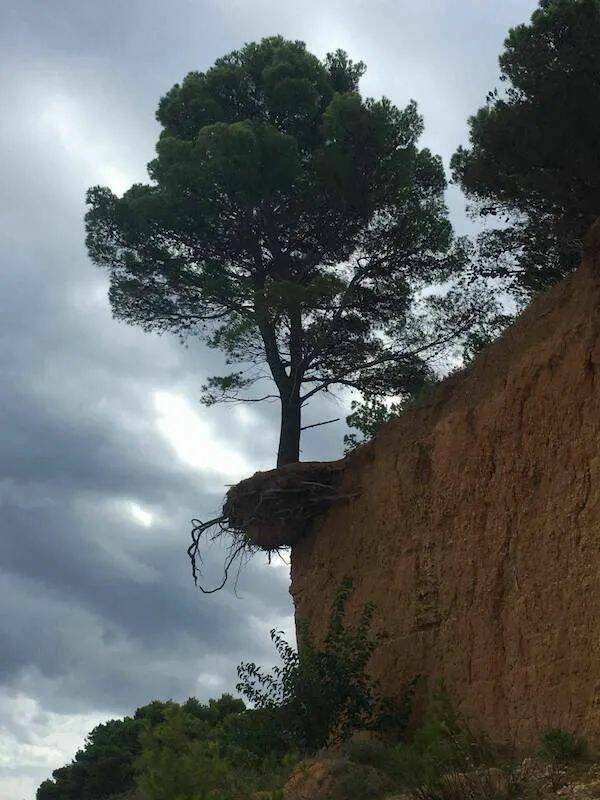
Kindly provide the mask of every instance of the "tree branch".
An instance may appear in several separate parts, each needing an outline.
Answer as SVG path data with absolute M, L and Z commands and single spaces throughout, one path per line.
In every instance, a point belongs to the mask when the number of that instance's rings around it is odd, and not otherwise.
M 301 427 L 300 431 L 304 431 L 309 429 L 318 427 L 333 423 L 341 420 L 339 418 L 329 420 Z
M 473 316 L 470 316 L 468 320 L 454 330 L 431 341 L 418 348 L 400 353 L 388 353 L 378 358 L 364 364 L 347 369 L 323 381 L 300 398 L 303 403 L 315 394 L 331 385 L 338 383 L 345 383 L 344 379 L 358 371 L 363 372 L 368 369 L 372 368 L 391 361 L 398 361 L 404 358 L 410 358 L 416 356 L 447 343 L 468 330 L 473 323 Z

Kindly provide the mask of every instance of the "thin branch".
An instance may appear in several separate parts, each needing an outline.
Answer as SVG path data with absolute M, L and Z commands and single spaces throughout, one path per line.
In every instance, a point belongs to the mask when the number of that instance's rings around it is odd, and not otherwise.
M 229 396 L 225 395 L 214 402 L 214 404 L 243 403 L 256 403 L 265 401 L 270 400 L 278 400 L 280 399 L 279 395 L 274 395 L 270 394 L 259 398 L 248 398 Z
M 332 334 L 344 311 L 347 306 L 353 291 L 363 278 L 367 276 L 368 270 L 363 268 L 355 273 L 345 290 L 338 306 L 324 332 L 303 359 L 303 368 L 307 369 L 315 356 L 323 351 L 328 340 Z
M 304 431 L 309 429 L 318 427 L 333 423 L 341 420 L 339 419 L 341 418 L 337 418 L 333 419 L 317 423 L 301 427 L 300 431 Z
M 356 372 L 363 372 L 368 369 L 372 368 L 391 361 L 398 361 L 402 359 L 416 356 L 447 343 L 466 331 L 470 328 L 476 315 L 471 315 L 467 321 L 450 332 L 439 337 L 417 348 L 400 353 L 388 353 L 382 356 L 364 364 L 362 366 L 350 368 L 334 376 L 325 380 L 301 397 L 302 403 L 328 386 L 338 383 L 343 383 L 346 378 Z

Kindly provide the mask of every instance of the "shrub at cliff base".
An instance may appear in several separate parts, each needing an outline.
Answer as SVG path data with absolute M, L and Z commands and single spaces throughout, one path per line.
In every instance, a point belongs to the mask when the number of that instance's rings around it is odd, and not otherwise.
M 519 788 L 513 769 L 499 766 L 490 746 L 485 739 L 473 733 L 451 702 L 444 685 L 440 684 L 434 695 L 422 725 L 409 737 L 399 742 L 388 738 L 352 737 L 340 749 L 303 764 L 295 771 L 286 788 L 285 800 L 381 800 L 394 797 L 416 800 L 505 800 L 518 796 Z
M 297 651 L 276 632 L 271 633 L 282 662 L 269 673 L 250 663 L 240 664 L 238 688 L 255 707 L 247 708 L 242 700 L 228 695 L 204 704 L 192 698 L 182 704 L 155 701 L 122 720 L 112 720 L 93 729 L 71 763 L 59 769 L 39 787 L 36 800 L 385 800 L 400 795 L 417 800 L 508 800 L 512 797 L 529 797 L 526 781 L 514 765 L 499 761 L 487 740 L 473 732 L 451 701 L 443 682 L 437 686 L 422 724 L 408 735 L 406 727 L 410 710 L 411 686 L 406 691 L 404 701 L 395 704 L 381 695 L 377 684 L 367 676 L 368 661 L 383 637 L 371 634 L 374 606 L 366 605 L 355 627 L 347 625 L 345 611 L 353 584 L 345 579 L 336 593 L 324 642 L 318 647 L 304 630 Z M 584 755 L 584 742 L 568 732 L 554 728 L 541 735 L 539 752 L 545 769 L 558 770 Z
M 345 625 L 346 605 L 353 583 L 345 578 L 334 599 L 327 633 L 321 648 L 316 647 L 305 626 L 299 624 L 299 650 L 292 648 L 277 631 L 272 631 L 271 635 L 282 664 L 267 674 L 253 663 L 242 663 L 238 669 L 239 681 L 237 688 L 253 705 L 258 713 L 253 718 L 254 724 L 263 719 L 267 731 L 274 737 L 270 745 L 273 751 L 295 750 L 302 753 L 314 752 L 325 746 L 344 741 L 354 730 L 373 730 L 400 733 L 405 729 L 411 709 L 411 686 L 407 687 L 403 701 L 395 702 L 381 694 L 378 683 L 368 675 L 367 666 L 374 651 L 384 638 L 383 634 L 371 636 L 371 625 L 375 607 L 371 604 L 366 604 L 355 628 Z
M 555 762 L 564 763 L 574 761 L 581 758 L 586 755 L 586 745 L 584 740 L 573 733 L 560 728 L 551 728 L 544 732 L 540 737 L 540 741 L 537 753 L 542 758 Z
M 106 800 L 138 790 L 143 800 L 256 800 L 274 800 L 300 758 L 310 755 L 325 745 L 344 741 L 355 728 L 401 732 L 408 718 L 409 702 L 397 706 L 382 696 L 365 671 L 369 660 L 382 638 L 370 635 L 374 606 L 366 605 L 356 628 L 346 626 L 345 610 L 352 582 L 344 580 L 333 603 L 328 632 L 322 648 L 316 646 L 305 632 L 298 652 L 274 631 L 272 635 L 282 663 L 267 674 L 253 663 L 240 664 L 238 688 L 255 706 L 247 709 L 243 701 L 226 695 L 205 705 L 191 697 L 185 704 L 155 702 L 138 710 L 134 717 L 111 721 L 94 729 L 71 763 L 55 771 L 38 789 L 37 800 Z

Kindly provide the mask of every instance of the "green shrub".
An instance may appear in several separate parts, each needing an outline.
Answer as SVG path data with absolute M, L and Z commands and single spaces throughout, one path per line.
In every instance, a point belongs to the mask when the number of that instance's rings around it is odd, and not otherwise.
M 353 763 L 374 768 L 388 775 L 392 775 L 395 771 L 396 763 L 396 748 L 383 740 L 378 738 L 359 739 L 353 738 L 346 742 L 342 749 L 343 754 Z
M 417 800 L 505 800 L 512 795 L 515 787 L 510 773 L 505 773 L 494 767 L 495 759 L 491 747 L 485 738 L 474 734 L 451 702 L 444 684 L 440 682 L 432 698 L 423 722 L 409 738 L 394 745 L 381 740 L 352 740 L 344 745 L 344 753 L 352 762 L 372 767 L 389 778 L 396 792 L 408 792 Z
M 362 401 L 354 399 L 351 403 L 351 412 L 346 418 L 347 427 L 357 429 L 362 436 L 355 433 L 346 434 L 344 438 L 345 452 L 349 452 L 358 445 L 375 437 L 381 426 L 386 423 L 401 416 L 407 409 L 419 407 L 431 399 L 440 381 L 431 374 L 423 374 L 411 389 L 411 392 L 407 393 L 395 402 L 386 402 L 378 396 L 364 395 Z
M 327 635 L 321 648 L 315 646 L 305 626 L 299 625 L 299 649 L 295 649 L 285 641 L 281 633 L 272 630 L 271 636 L 282 664 L 267 674 L 253 663 L 242 663 L 238 669 L 239 682 L 237 688 L 252 704 L 258 713 L 247 724 L 256 726 L 256 741 L 275 752 L 298 751 L 304 753 L 315 752 L 333 741 L 344 741 L 356 729 L 380 730 L 385 729 L 401 731 L 405 728 L 410 712 L 410 691 L 402 703 L 397 704 L 382 696 L 377 683 L 367 675 L 366 666 L 383 636 L 371 636 L 371 627 L 374 607 L 371 603 L 365 606 L 356 627 L 347 627 L 345 619 L 346 604 L 352 588 L 352 582 L 346 578 L 341 584 L 332 607 Z
M 451 771 L 462 771 L 469 770 L 481 765 L 490 764 L 493 760 L 492 749 L 486 737 L 472 731 L 464 718 L 455 707 L 451 700 L 443 680 L 441 680 L 434 691 L 423 723 L 415 733 L 411 746 L 414 756 L 418 757 L 422 769 L 428 777 L 435 778 Z
M 141 754 L 136 763 L 137 786 L 144 800 L 251 800 L 255 795 L 263 800 L 278 800 L 277 792 L 284 784 L 292 768 L 298 762 L 291 754 L 283 758 L 270 754 L 261 758 L 234 742 L 231 732 L 239 724 L 254 717 L 254 711 L 245 709 L 241 701 L 235 701 L 228 695 L 217 701 L 211 701 L 208 706 L 190 700 L 181 706 L 173 704 L 166 714 L 163 723 L 153 727 L 147 726 L 140 736 Z
M 539 756 L 550 761 L 561 762 L 566 762 L 576 760 L 584 756 L 586 748 L 585 741 L 581 738 L 577 737 L 571 732 L 558 728 L 553 728 L 544 732 L 540 737 L 540 741 L 537 752 Z
M 335 780 L 334 796 L 346 800 L 380 800 L 393 789 L 393 784 L 385 773 L 369 765 L 363 765 L 354 764 L 344 761 L 339 764 L 339 770 Z

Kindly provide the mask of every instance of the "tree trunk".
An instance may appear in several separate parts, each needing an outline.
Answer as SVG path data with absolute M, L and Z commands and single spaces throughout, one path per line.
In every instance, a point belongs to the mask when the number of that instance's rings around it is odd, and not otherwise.
M 299 392 L 292 392 L 291 396 L 281 396 L 281 419 L 280 436 L 277 463 L 277 467 L 292 463 L 297 463 L 300 459 L 301 411 L 301 405 Z

